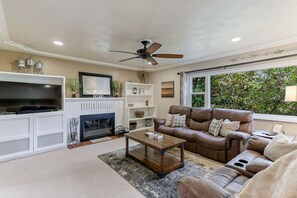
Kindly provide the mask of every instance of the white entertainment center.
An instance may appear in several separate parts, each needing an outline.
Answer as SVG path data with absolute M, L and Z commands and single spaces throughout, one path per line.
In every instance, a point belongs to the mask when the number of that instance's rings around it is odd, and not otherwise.
M 114 125 L 129 127 L 129 122 L 133 121 L 138 123 L 138 128 L 134 131 L 153 127 L 144 127 L 145 119 L 151 119 L 155 116 L 156 110 L 153 100 L 153 85 L 137 83 L 125 83 L 124 93 L 124 97 L 112 98 L 105 97 L 93 98 L 65 98 L 65 77 L 18 73 L 0 72 L 0 83 L 5 86 L 0 87 L 0 162 L 21 157 L 61 148 L 66 148 L 68 136 L 70 132 L 69 124 L 69 120 L 75 118 L 80 118 L 85 115 L 93 115 L 114 114 Z M 27 84 L 28 93 L 23 93 L 14 100 L 22 103 L 31 99 L 40 99 L 38 95 L 34 93 L 34 86 L 41 86 L 41 90 L 42 94 L 48 95 L 48 87 L 58 86 L 59 92 L 59 108 L 49 112 L 27 112 L 25 113 L 13 112 L 4 108 L 8 109 L 7 104 L 14 104 L 10 99 L 15 91 L 9 85 L 6 92 L 5 88 L 6 82 Z M 134 114 L 135 110 L 141 110 L 145 112 L 144 118 L 136 118 Z M 132 94 L 135 87 L 139 90 L 143 89 L 143 93 Z M 77 134 L 79 140 L 80 125 L 79 123 Z M 131 107 L 127 106 L 132 102 L 135 106 Z M 24 92 L 21 88 L 21 92 Z
M 12 73 L 0 72 L 0 77 L 1 81 L 10 82 L 30 83 L 50 85 L 57 85 L 61 86 L 61 109 L 57 111 L 37 113 L 20 114 L 2 115 L 0 117 L 0 161 L 12 159 L 19 157 L 25 156 L 60 148 L 66 147 L 66 126 L 64 106 L 65 96 L 65 77 L 53 76 Z

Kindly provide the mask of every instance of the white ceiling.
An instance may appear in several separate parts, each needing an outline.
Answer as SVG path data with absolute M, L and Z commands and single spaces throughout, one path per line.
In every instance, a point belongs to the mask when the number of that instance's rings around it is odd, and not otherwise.
M 258 48 L 296 42 L 297 30 L 297 0 L 286 0 L 281 2 L 276 0 L 187 0 L 183 1 L 177 0 L 74 0 L 0 0 L 0 48 L 26 51 L 31 53 L 109 66 L 137 69 L 160 69 L 192 63 L 212 58 L 225 56 L 256 47 Z M 110 53 L 109 50 L 121 50 L 134 52 L 143 46 L 137 41 L 145 38 L 150 39 L 163 45 L 156 53 L 181 53 L 185 55 L 182 60 L 172 59 L 157 59 L 159 66 L 152 66 L 140 59 L 119 63 L 118 60 L 134 56 L 128 54 Z M 241 41 L 234 43 L 230 42 L 233 37 L 242 37 Z M 64 46 L 57 46 L 53 44 L 54 40 L 62 41 Z

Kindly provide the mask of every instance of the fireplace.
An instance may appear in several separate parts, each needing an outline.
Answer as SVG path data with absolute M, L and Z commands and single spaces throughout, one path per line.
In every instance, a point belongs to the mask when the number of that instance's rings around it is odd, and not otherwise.
M 114 135 L 114 123 L 115 113 L 105 113 L 103 114 L 82 115 L 80 117 L 80 140 L 81 142 L 93 139 Z

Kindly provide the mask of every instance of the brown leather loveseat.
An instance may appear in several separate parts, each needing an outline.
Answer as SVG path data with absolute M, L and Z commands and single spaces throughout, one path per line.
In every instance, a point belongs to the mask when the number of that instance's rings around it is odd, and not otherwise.
M 214 160 L 216 160 L 224 163 L 229 161 L 245 149 L 245 143 L 249 138 L 252 131 L 253 119 L 253 113 L 249 111 L 222 109 L 198 108 L 184 107 L 172 105 L 169 110 L 169 114 L 178 114 L 187 116 L 186 127 L 180 127 L 174 128 L 165 125 L 166 119 L 155 118 L 154 121 L 155 131 L 180 138 L 186 140 L 185 149 L 199 154 Z M 228 119 L 231 121 L 240 121 L 240 126 L 238 131 L 230 132 L 225 137 L 221 136 L 214 136 L 208 133 L 208 128 L 213 118 L 220 119 Z
M 181 179 L 177 185 L 177 191 L 181 198 L 214 198 L 218 197 L 222 198 L 229 197 L 239 192 L 245 183 L 256 174 L 261 171 L 262 171 L 274 163 L 263 155 L 265 147 L 267 146 L 270 141 L 269 139 L 258 137 L 253 136 L 248 142 L 247 149 L 232 160 L 226 165 L 220 168 L 213 173 L 209 178 L 195 177 L 189 176 Z M 241 167 L 236 166 L 235 163 L 243 164 L 243 166 Z M 244 159 L 245 163 L 240 162 Z

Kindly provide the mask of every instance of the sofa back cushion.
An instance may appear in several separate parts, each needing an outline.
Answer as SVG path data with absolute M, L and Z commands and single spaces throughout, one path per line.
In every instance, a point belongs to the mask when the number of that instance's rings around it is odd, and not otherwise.
M 175 114 L 186 115 L 187 119 L 186 120 L 186 124 L 188 127 L 189 119 L 191 112 L 192 108 L 191 107 L 181 106 L 173 105 L 171 106 L 170 106 L 169 110 L 169 114 Z
M 240 121 L 240 125 L 238 131 L 240 131 L 245 132 L 250 134 L 252 133 L 253 121 L 253 112 L 249 111 L 239 110 L 228 109 L 224 109 L 216 108 L 217 109 L 213 109 L 212 118 L 221 119 L 228 119 L 231 121 Z
M 192 108 L 192 110 L 189 122 L 189 127 L 194 130 L 200 131 L 204 131 L 206 132 L 208 131 L 211 120 L 212 109 L 208 108 Z

